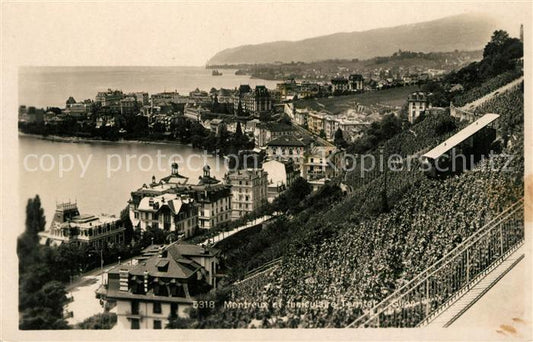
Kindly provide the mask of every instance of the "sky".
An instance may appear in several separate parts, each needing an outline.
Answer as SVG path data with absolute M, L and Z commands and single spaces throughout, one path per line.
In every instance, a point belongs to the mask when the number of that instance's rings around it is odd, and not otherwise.
M 281 40 L 297 40 L 339 32 L 362 31 L 375 28 L 386 27 L 432 20 L 452 15 L 471 12 L 484 13 L 500 19 L 512 35 L 518 35 L 519 22 L 531 22 L 531 4 L 527 2 L 520 3 L 412 2 L 363 2 L 343 1 L 334 3 L 330 1 L 312 2 L 308 1 L 240 2 L 176 2 L 170 3 L 150 2 L 112 2 L 72 3 L 59 1 L 54 3 L 22 2 L 4 2 L 2 11 L 4 60 L 10 64 L 25 65 L 163 65 L 203 65 L 218 51 L 235 46 Z

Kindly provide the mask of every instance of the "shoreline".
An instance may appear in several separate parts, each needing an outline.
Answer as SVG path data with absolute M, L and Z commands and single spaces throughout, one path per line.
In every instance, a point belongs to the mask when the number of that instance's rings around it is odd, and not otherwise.
M 19 131 L 18 134 L 19 137 L 29 137 L 49 141 L 55 142 L 74 143 L 82 143 L 89 144 L 93 143 L 114 144 L 134 144 L 157 145 L 168 145 L 183 146 L 192 147 L 192 144 L 184 144 L 177 142 L 168 141 L 142 140 L 129 140 L 123 139 L 114 141 L 108 140 L 99 139 L 68 136 L 62 137 L 64 136 L 50 135 L 46 136 L 37 134 L 24 133 Z

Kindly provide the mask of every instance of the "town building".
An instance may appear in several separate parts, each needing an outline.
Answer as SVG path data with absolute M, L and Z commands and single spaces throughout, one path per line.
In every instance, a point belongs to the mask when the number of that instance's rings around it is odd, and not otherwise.
M 55 213 L 49 228 L 43 232 L 39 232 L 40 243 L 53 246 L 57 246 L 66 243 L 74 243 L 78 245 L 87 244 L 95 248 L 102 248 L 107 245 L 124 243 L 124 233 L 125 229 L 120 219 L 112 215 L 104 215 L 98 216 L 90 214 L 80 214 L 78 207 L 76 202 L 57 203 Z
M 268 90 L 265 86 L 256 86 L 254 90 L 243 95 L 241 100 L 243 112 L 257 116 L 262 113 L 269 112 L 272 110 L 272 100 L 270 94 Z
M 343 132 L 343 138 L 347 141 L 353 141 L 361 136 L 363 132 L 370 124 L 369 122 L 364 122 L 357 120 L 342 118 L 337 119 L 338 124 L 338 128 Z M 332 141 L 335 139 L 333 134 Z
M 212 248 L 189 244 L 179 241 L 168 245 L 153 245 L 146 249 L 142 257 L 138 258 L 135 263 L 117 266 L 108 271 L 103 284 L 97 291 L 97 296 L 102 300 L 116 303 L 117 319 L 117 326 L 122 329 L 164 329 L 171 318 L 188 318 L 196 296 L 218 287 L 218 278 L 221 277 L 219 264 L 220 250 Z
M 195 90 L 190 92 L 189 95 L 189 101 L 196 105 L 202 104 L 206 104 L 211 103 L 211 99 L 208 93 L 208 92 L 200 90 L 197 87 Z
M 163 134 L 169 135 L 171 134 L 172 124 L 176 122 L 177 118 L 175 114 L 169 113 L 164 114 L 154 114 L 150 116 L 148 121 L 149 123 L 149 127 L 152 128 L 159 126 L 158 130 L 159 129 L 163 129 L 165 133 Z
M 344 152 L 333 146 L 314 146 L 306 153 L 302 168 L 302 176 L 308 180 L 311 180 L 323 178 L 331 178 L 341 173 L 343 169 Z
M 210 229 L 220 225 L 229 223 L 231 221 L 232 205 L 232 199 L 231 186 L 222 183 L 218 180 L 210 175 L 210 167 L 206 164 L 203 169 L 203 175 L 200 179 L 198 184 L 190 187 L 190 193 L 198 206 L 198 225 L 200 229 Z
M 362 92 L 364 88 L 363 81 L 363 76 L 360 74 L 353 74 L 348 77 L 349 84 L 349 90 L 352 92 Z
M 134 92 L 127 95 L 134 97 L 137 102 L 140 106 L 141 107 L 147 105 L 149 105 L 150 101 L 150 98 L 148 93 L 146 92 Z
M 308 130 L 313 133 L 317 135 L 320 135 L 322 131 L 325 131 L 325 123 L 326 115 L 328 114 L 321 112 L 315 112 L 313 111 L 308 113 L 307 118 Z
M 233 104 L 234 97 L 231 89 L 220 88 L 217 92 L 217 99 L 219 103 L 222 103 Z
M 240 85 L 238 89 L 235 92 L 233 96 L 234 112 L 235 115 L 240 115 L 245 114 L 243 106 L 244 106 L 244 96 L 252 91 L 251 87 L 248 85 Z
M 143 199 L 148 198 L 153 198 L 167 194 L 192 199 L 194 204 L 197 208 L 197 217 L 198 228 L 203 229 L 210 229 L 222 224 L 228 223 L 231 219 L 231 203 L 232 197 L 231 190 L 231 186 L 222 183 L 218 180 L 210 175 L 210 168 L 208 165 L 204 166 L 203 174 L 196 185 L 188 184 L 188 178 L 179 174 L 177 163 L 172 163 L 172 175 L 162 178 L 158 183 L 154 176 L 151 184 L 145 184 L 137 190 L 131 193 L 131 198 L 129 204 L 130 219 L 134 227 L 142 227 L 141 219 L 141 215 L 139 207 Z M 158 228 L 162 227 L 158 222 Z
M 330 179 L 325 177 L 324 178 L 320 178 L 314 179 L 309 180 L 308 182 L 311 187 L 311 191 L 314 192 L 318 191 L 321 188 L 330 181 Z
M 298 166 L 303 162 L 306 151 L 309 146 L 304 140 L 303 138 L 299 138 L 294 135 L 285 135 L 277 138 L 267 143 L 266 153 L 268 158 L 272 160 L 288 161 L 292 161 Z
M 277 196 L 291 186 L 291 185 L 296 178 L 300 176 L 300 173 L 292 161 L 269 160 L 263 163 L 263 169 L 267 174 L 268 183 L 267 188 L 267 194 L 268 202 L 272 202 Z
M 195 121 L 201 121 L 202 115 L 212 114 L 211 113 L 211 111 L 202 107 L 203 106 L 194 106 L 190 104 L 186 104 L 184 110 L 184 116 L 189 119 Z
M 335 138 L 335 135 L 338 129 L 342 131 L 344 139 L 347 141 L 353 140 L 361 135 L 364 128 L 369 124 L 358 120 L 346 115 L 324 115 L 323 118 L 324 131 L 325 137 L 328 141 L 333 142 Z
M 255 125 L 254 136 L 256 146 L 260 148 L 264 147 L 269 142 L 277 138 L 282 136 L 286 136 L 294 134 L 295 128 L 290 125 L 272 122 L 268 122 L 266 123 L 259 123 Z
M 267 202 L 267 193 L 268 177 L 267 172 L 261 169 L 250 169 L 240 169 L 230 172 L 226 177 L 226 182 L 232 186 L 231 190 L 232 194 L 232 219 L 235 220 L 259 208 Z
M 245 133 L 246 132 L 248 135 L 253 136 L 255 131 L 256 127 L 262 123 L 260 120 L 256 119 L 251 119 L 253 120 L 246 121 L 244 126 L 243 124 L 241 127 Z
M 140 229 L 144 231 L 150 228 L 161 229 L 176 232 L 178 236 L 182 236 L 186 238 L 193 236 L 198 228 L 198 209 L 194 202 L 194 199 L 189 197 L 188 195 L 168 193 L 153 197 L 146 197 L 141 200 L 137 209 Z
M 420 91 L 411 93 L 408 97 L 408 121 L 413 124 L 415 120 L 427 110 L 430 106 L 427 93 Z
M 334 116 L 330 115 L 326 115 L 325 117 L 324 115 L 323 126 L 325 137 L 328 141 L 333 141 L 335 133 L 339 127 L 339 123 L 338 119 Z
M 290 79 L 281 83 L 277 83 L 276 85 L 276 89 L 279 93 L 281 98 L 285 99 L 288 97 L 292 97 L 297 93 L 298 85 L 294 79 Z
M 135 97 L 133 96 L 127 96 L 120 100 L 120 110 L 121 114 L 136 114 L 135 111 L 138 107 L 137 101 Z
M 108 89 L 107 91 L 103 92 L 98 92 L 95 98 L 95 102 L 100 104 L 103 107 L 110 107 L 113 109 L 120 110 L 120 101 L 124 96 L 123 92 L 120 90 L 114 90 Z
M 247 121 L 234 118 L 225 118 L 223 121 L 226 126 L 227 131 L 231 133 L 235 133 L 237 131 L 237 127 L 240 123 L 241 127 L 241 132 L 246 132 L 247 126 Z
M 298 99 L 299 98 L 312 98 L 317 96 L 320 95 L 321 91 L 320 87 L 318 84 L 310 82 L 302 82 L 299 86 L 297 92 Z
M 168 105 L 172 103 L 177 104 L 187 104 L 189 101 L 187 97 L 181 95 L 176 91 L 173 92 L 164 92 L 153 94 L 152 94 L 150 99 L 152 107 L 153 106 L 157 106 Z
M 66 115 L 63 113 L 58 113 L 60 114 L 51 111 L 47 111 L 43 116 L 45 125 L 49 125 L 54 126 L 58 125 L 62 123 L 66 120 Z
M 307 110 L 299 109 L 295 109 L 294 114 L 294 123 L 304 127 L 308 127 L 308 117 L 309 113 Z
M 71 96 L 67 99 L 66 103 L 66 107 L 64 108 L 69 108 L 71 105 L 76 103 L 76 100 Z
M 343 93 L 349 91 L 350 87 L 348 79 L 341 77 L 337 77 L 339 78 L 334 78 L 331 80 L 332 92 L 334 94 Z
M 284 114 L 288 116 L 291 120 L 292 121 L 294 121 L 294 115 L 296 110 L 295 105 L 293 101 L 289 101 L 291 102 L 285 102 L 283 105 L 283 110 Z
M 152 178 L 152 182 L 148 184 L 143 184 L 142 187 L 131 193 L 129 202 L 128 200 L 129 213 L 130 219 L 134 228 L 140 227 L 140 218 L 139 205 L 144 198 L 154 197 L 166 194 L 175 194 L 180 192 L 175 189 L 185 186 L 189 178 L 179 174 L 179 165 L 174 161 L 171 166 L 171 174 L 161 179 L 158 183 L 154 175 Z
M 226 129 L 226 125 L 224 121 L 221 119 L 216 118 L 209 121 L 208 128 L 211 132 L 215 133 L 216 136 L 220 136 L 220 134 L 222 131 L 222 130 Z
M 98 117 L 97 116 L 95 123 L 95 128 L 108 127 L 114 127 L 116 124 L 115 117 L 110 115 L 102 115 Z
M 21 105 L 20 107 L 19 105 L 18 116 L 18 121 L 21 122 L 25 122 L 32 123 L 36 122 L 41 123 L 45 121 L 45 113 L 43 109 L 37 109 L 34 107 L 27 107 L 23 105 Z M 51 114 L 55 115 L 52 111 Z
M 63 112 L 64 114 L 76 119 L 85 119 L 90 112 L 91 110 L 91 104 L 89 103 L 85 103 L 81 102 L 79 103 L 73 103 L 69 104 L 65 110 Z

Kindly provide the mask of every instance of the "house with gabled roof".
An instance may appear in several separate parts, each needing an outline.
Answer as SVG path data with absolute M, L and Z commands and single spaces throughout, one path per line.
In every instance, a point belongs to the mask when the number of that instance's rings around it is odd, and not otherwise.
M 103 284 L 95 293 L 103 300 L 116 303 L 117 311 L 117 325 L 124 329 L 163 329 L 170 319 L 177 317 L 187 318 L 196 296 L 217 287 L 219 278 L 222 277 L 219 264 L 220 250 L 208 247 L 190 244 L 179 241 L 168 245 L 153 245 L 144 250 L 142 256 L 138 258 L 131 264 L 116 266 L 106 273 Z

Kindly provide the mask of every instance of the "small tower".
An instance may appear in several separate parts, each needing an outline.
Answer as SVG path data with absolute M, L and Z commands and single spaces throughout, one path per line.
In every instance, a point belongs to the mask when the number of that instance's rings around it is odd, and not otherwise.
M 204 164 L 203 171 L 203 177 L 209 178 L 210 176 L 210 166 L 206 164 L 205 166 Z
M 523 44 L 524 39 L 523 41 L 523 24 L 521 24 L 520 27 L 520 40 Z
M 156 182 L 156 178 L 154 174 L 152 177 L 152 184 L 155 184 Z
M 178 163 L 174 161 L 171 166 L 171 174 L 174 175 L 178 175 L 178 171 L 179 167 Z

